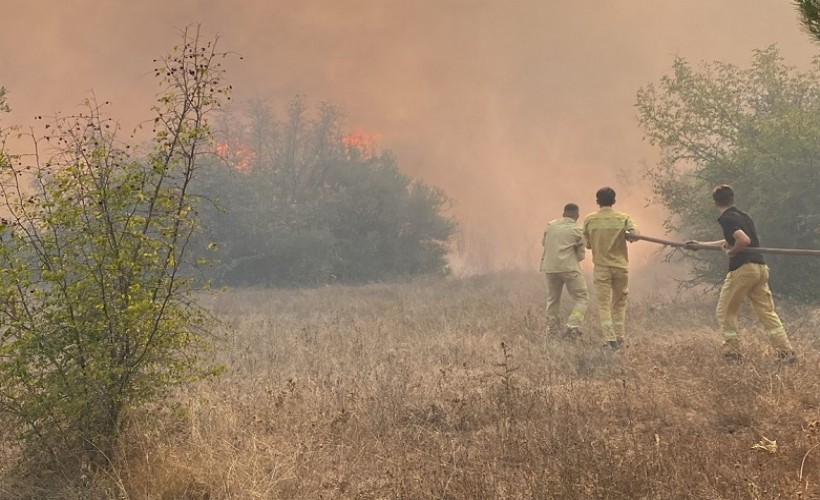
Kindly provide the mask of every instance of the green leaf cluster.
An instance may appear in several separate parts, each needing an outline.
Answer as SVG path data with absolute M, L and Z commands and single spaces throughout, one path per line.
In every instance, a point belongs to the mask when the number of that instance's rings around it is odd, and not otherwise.
M 795 0 L 794 3 L 800 15 L 800 20 L 803 27 L 810 35 L 818 41 L 820 41 L 820 0 Z
M 4 87 L 0 87 L 0 112 L 9 112 L 10 108 L 7 102 L 6 94 L 6 90 Z

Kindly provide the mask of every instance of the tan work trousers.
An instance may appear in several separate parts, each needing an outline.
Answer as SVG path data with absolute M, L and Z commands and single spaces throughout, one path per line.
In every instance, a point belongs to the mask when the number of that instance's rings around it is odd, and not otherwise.
M 617 267 L 595 265 L 593 273 L 594 283 L 597 296 L 600 320 L 607 341 L 623 340 L 625 336 L 625 321 L 628 290 L 628 269 Z
M 577 328 L 581 326 L 588 306 L 588 293 L 585 280 L 580 272 L 572 271 L 570 272 L 546 273 L 547 289 L 547 320 L 550 328 L 560 328 L 562 323 L 560 317 L 560 306 L 562 293 L 564 286 L 574 301 L 574 305 L 567 321 L 567 326 Z
M 755 263 L 745 263 L 735 270 L 728 273 L 721 289 L 716 310 L 717 318 L 723 333 L 725 351 L 739 353 L 740 345 L 738 337 L 738 314 L 743 300 L 748 297 L 754 312 L 768 334 L 769 340 L 775 348 L 786 351 L 791 351 L 791 346 L 781 321 L 775 310 L 772 294 L 768 285 L 769 269 L 767 265 Z

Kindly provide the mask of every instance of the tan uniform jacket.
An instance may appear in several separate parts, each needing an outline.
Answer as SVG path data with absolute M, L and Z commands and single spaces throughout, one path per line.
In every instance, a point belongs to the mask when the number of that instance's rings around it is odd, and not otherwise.
M 584 260 L 585 252 L 582 229 L 573 218 L 566 217 L 551 221 L 547 226 L 542 239 L 543 251 L 540 268 L 541 272 L 552 273 L 580 271 L 579 261 Z

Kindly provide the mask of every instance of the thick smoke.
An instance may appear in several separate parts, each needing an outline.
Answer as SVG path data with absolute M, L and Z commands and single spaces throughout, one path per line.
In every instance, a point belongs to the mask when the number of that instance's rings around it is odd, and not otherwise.
M 630 212 L 645 232 L 661 235 L 657 208 L 646 208 L 647 190 L 640 179 L 641 162 L 653 162 L 656 153 L 643 142 L 633 107 L 636 89 L 668 71 L 676 54 L 694 61 L 720 59 L 746 65 L 753 49 L 777 43 L 791 63 L 804 66 L 817 50 L 801 30 L 790 2 L 733 0 L 579 2 L 450 0 L 361 0 L 296 2 L 288 0 L 145 0 L 140 2 L 69 0 L 58 2 L 15 2 L 3 6 L 4 28 L 0 32 L 0 85 L 7 86 L 15 123 L 30 123 L 32 116 L 68 112 L 91 91 L 115 104 L 111 112 L 129 126 L 146 117 L 152 94 L 151 60 L 176 42 L 177 29 L 198 22 L 209 35 L 219 33 L 223 47 L 241 53 L 245 60 L 229 67 L 238 100 L 261 97 L 282 108 L 298 93 L 314 102 L 327 101 L 346 111 L 350 127 L 377 132 L 383 147 L 394 150 L 404 170 L 444 189 L 456 201 L 452 212 L 463 222 L 459 245 L 468 266 L 537 265 L 541 228 L 568 200 L 580 203 L 584 212 L 593 211 L 595 189 L 610 184 L 619 192 L 619 207 Z M 639 261 L 655 249 L 635 247 Z

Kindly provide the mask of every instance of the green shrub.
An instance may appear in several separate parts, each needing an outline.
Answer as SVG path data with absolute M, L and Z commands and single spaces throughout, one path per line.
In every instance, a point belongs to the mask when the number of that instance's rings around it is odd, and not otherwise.
M 38 148 L 35 157 L 3 154 L 0 172 L 6 216 L 0 229 L 0 407 L 3 422 L 32 448 L 60 457 L 68 453 L 90 463 L 105 463 L 130 410 L 161 397 L 170 387 L 203 374 L 210 370 L 196 356 L 207 344 L 210 323 L 207 315 L 191 301 L 191 280 L 181 275 L 191 238 L 198 225 L 191 186 L 197 174 L 199 157 L 211 134 L 206 119 L 227 90 L 214 42 L 202 42 L 198 31 L 184 31 L 182 44 L 159 61 L 155 73 L 163 85 L 155 110 L 154 135 L 147 152 L 140 155 L 118 140 L 118 124 L 103 115 L 102 105 L 90 98 L 77 116 L 59 117 L 43 125 L 43 135 L 31 136 Z

